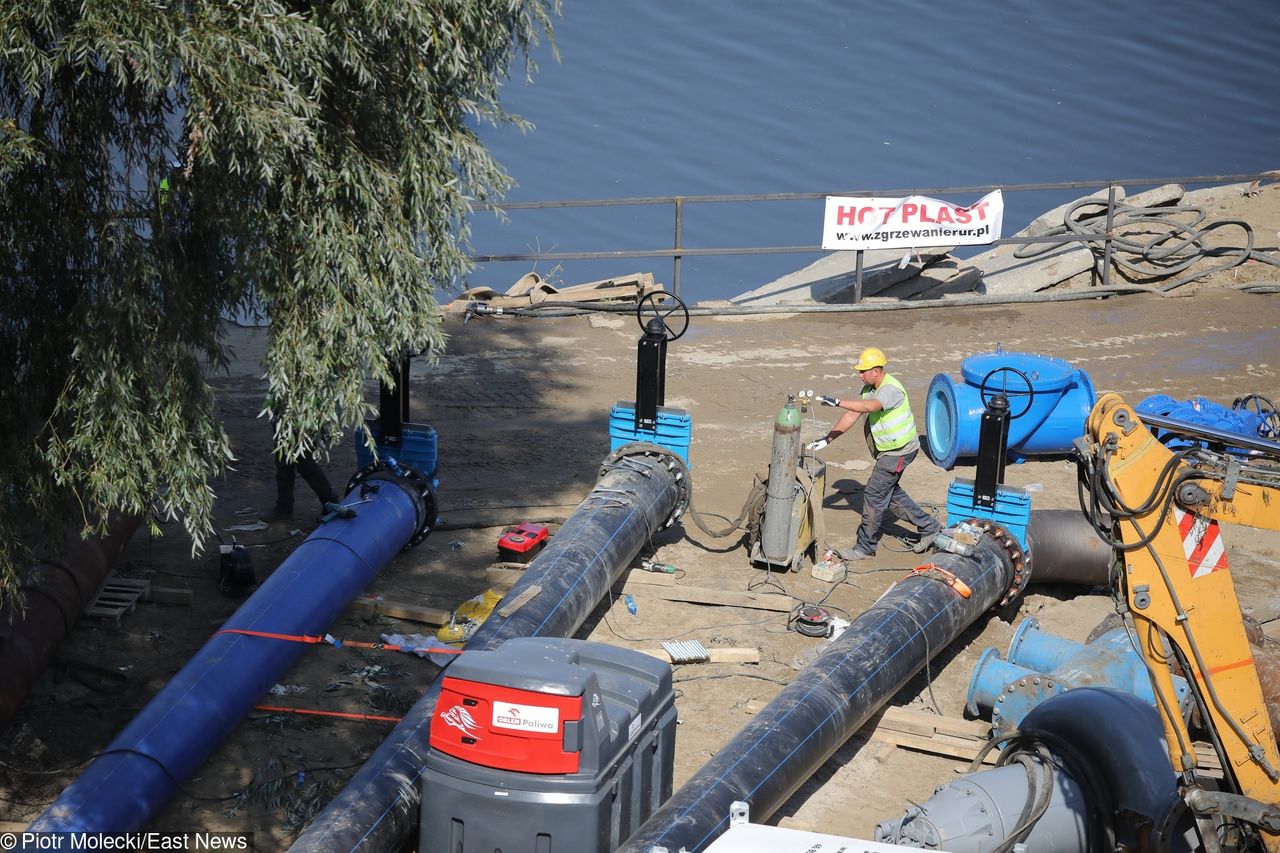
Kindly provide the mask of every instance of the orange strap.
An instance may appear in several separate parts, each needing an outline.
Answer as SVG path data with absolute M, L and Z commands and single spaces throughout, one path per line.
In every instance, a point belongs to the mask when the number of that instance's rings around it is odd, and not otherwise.
M 234 634 L 310 644 L 329 644 L 336 648 L 347 647 L 365 648 L 373 650 L 380 650 L 414 653 L 421 651 L 432 654 L 461 654 L 463 650 L 435 647 L 428 649 L 382 643 L 342 640 L 327 634 L 322 637 L 303 635 L 292 635 L 243 629 L 223 629 L 215 632 L 214 636 L 221 634 Z
M 311 644 L 319 644 L 325 642 L 322 637 L 302 635 L 291 635 L 242 629 L 221 629 L 213 635 L 228 634 L 235 634 Z
M 403 719 L 399 717 L 314 710 L 261 705 L 255 705 L 255 710 L 280 713 L 288 713 L 304 715 L 323 716 L 357 720 L 387 722 L 398 723 Z
M 949 571 L 933 563 L 929 563 L 916 566 L 907 572 L 904 578 L 919 576 L 930 577 L 941 581 L 953 589 L 963 598 L 968 599 L 972 593 L 970 587 Z

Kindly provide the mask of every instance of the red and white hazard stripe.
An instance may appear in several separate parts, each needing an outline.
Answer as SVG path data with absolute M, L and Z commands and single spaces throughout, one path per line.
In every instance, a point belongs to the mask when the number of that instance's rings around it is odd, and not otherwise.
M 1178 524 L 1188 567 L 1192 577 L 1202 577 L 1216 571 L 1228 569 L 1228 562 L 1218 522 L 1203 516 L 1186 512 L 1174 506 L 1175 518 Z

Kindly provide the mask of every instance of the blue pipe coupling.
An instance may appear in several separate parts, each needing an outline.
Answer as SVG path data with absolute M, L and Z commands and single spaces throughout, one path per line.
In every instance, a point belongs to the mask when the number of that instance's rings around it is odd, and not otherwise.
M 989 714 L 994 735 L 1011 733 L 1036 706 L 1053 696 L 1078 687 L 1105 687 L 1126 692 L 1154 707 L 1155 697 L 1146 667 L 1124 626 L 1113 627 L 1086 643 L 1078 643 L 1043 631 L 1033 616 L 1021 622 L 1011 642 L 1005 660 L 995 648 L 986 648 L 975 667 L 966 698 L 966 707 L 971 715 Z M 1184 716 L 1190 711 L 1190 696 L 1186 680 L 1175 675 L 1174 684 Z
M 1007 448 L 1010 459 L 1018 463 L 1033 455 L 1065 454 L 1071 450 L 1073 440 L 1083 434 L 1085 421 L 1097 398 L 1089 375 L 1058 358 L 1038 354 L 997 351 L 969 356 L 961 362 L 962 383 L 956 383 L 948 374 L 936 374 L 928 389 L 925 412 L 927 447 L 930 458 L 941 468 L 950 470 L 958 459 L 977 456 L 981 419 L 987 403 L 997 392 L 1009 398 L 1011 415 Z

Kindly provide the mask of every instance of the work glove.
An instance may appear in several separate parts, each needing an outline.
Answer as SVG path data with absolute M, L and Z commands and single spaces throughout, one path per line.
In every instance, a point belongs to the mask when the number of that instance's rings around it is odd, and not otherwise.
M 841 400 L 833 396 L 819 395 L 816 398 L 822 405 L 834 407 L 839 407 L 841 404 Z
M 814 441 L 806 445 L 806 449 L 811 452 L 815 453 L 827 447 L 830 443 L 825 437 Z

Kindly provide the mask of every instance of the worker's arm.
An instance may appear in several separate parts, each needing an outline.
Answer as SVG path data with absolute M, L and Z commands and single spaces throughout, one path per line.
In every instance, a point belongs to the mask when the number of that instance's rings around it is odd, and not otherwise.
M 858 410 L 849 410 L 844 412 L 840 418 L 825 437 L 828 443 L 848 431 L 862 416 L 862 411 Z M 868 401 L 849 401 L 860 403 Z
M 883 409 L 881 401 L 874 397 L 864 399 L 860 398 L 849 400 L 834 399 L 834 405 L 839 408 L 845 410 L 845 414 L 838 423 L 843 423 L 850 413 L 854 413 L 855 417 L 846 424 L 845 429 L 855 423 L 858 415 L 879 411 Z
M 861 417 L 864 411 L 876 411 L 882 408 L 881 404 L 872 398 L 867 400 L 837 401 L 838 406 L 846 409 L 840 418 L 832 428 L 823 438 L 810 443 L 807 447 L 810 451 L 815 452 L 824 448 L 841 435 L 848 431 Z M 851 408 L 856 404 L 860 404 L 859 409 Z M 874 404 L 873 408 L 866 404 Z

